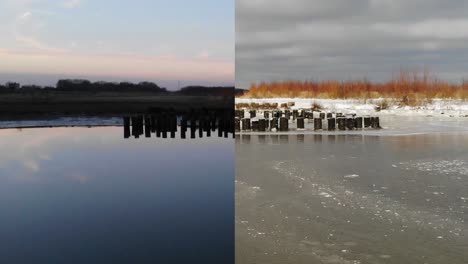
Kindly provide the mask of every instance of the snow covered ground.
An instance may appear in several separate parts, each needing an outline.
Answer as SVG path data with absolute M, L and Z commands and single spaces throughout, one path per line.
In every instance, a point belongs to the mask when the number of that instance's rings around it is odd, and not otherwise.
M 322 99 L 286 98 L 270 98 L 258 99 L 236 98 L 234 103 L 278 103 L 278 105 L 289 102 L 293 102 L 296 104 L 290 109 L 298 109 L 311 108 L 311 106 L 314 102 L 320 104 L 323 108 L 324 111 L 333 112 L 341 112 L 344 114 L 348 114 L 355 113 L 359 115 L 376 115 L 380 116 L 385 115 L 410 116 L 435 116 L 458 117 L 468 117 L 468 101 L 458 100 L 434 99 L 432 103 L 427 105 L 414 107 L 406 106 L 402 107 L 395 105 L 390 105 L 388 109 L 382 110 L 377 113 L 375 109 L 379 101 L 384 99 L 371 99 L 366 101 L 354 99 Z

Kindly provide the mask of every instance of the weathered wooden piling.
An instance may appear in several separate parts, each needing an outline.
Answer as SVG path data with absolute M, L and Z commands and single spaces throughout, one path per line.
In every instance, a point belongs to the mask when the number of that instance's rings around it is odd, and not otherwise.
M 252 131 L 258 131 L 259 129 L 259 122 L 257 121 L 252 121 L 251 126 Z
M 326 115 L 327 119 L 334 117 L 333 116 L 333 114 L 331 113 L 327 113 Z
M 304 123 L 304 118 L 302 117 L 298 117 L 297 120 L 297 129 L 303 129 L 305 128 Z
M 218 137 L 222 137 L 223 133 L 224 125 L 224 121 L 221 117 L 218 121 Z M 250 120 L 249 122 L 249 127 L 250 125 Z
M 322 112 L 321 111 L 319 115 L 320 119 L 325 119 L 326 115 L 326 114 Z
M 336 128 L 336 119 L 334 118 L 328 118 L 328 130 L 331 131 L 335 130 Z
M 258 131 L 263 132 L 267 131 L 266 130 L 266 120 L 264 119 L 259 119 L 258 122 Z
M 367 128 L 371 126 L 371 117 L 364 117 L 364 128 Z
M 353 130 L 355 128 L 354 119 L 355 118 L 347 118 L 346 121 L 346 126 L 348 130 Z
M 288 131 L 288 118 L 284 117 L 282 117 L 280 118 L 279 131 Z
M 199 138 L 203 138 L 203 135 L 204 121 L 202 116 L 198 121 L 198 126 Z
M 124 130 L 124 138 L 129 138 L 130 136 L 130 117 L 125 117 L 123 118 Z
M 150 116 L 146 115 L 144 118 L 144 127 L 145 137 L 147 138 L 151 137 L 151 125 Z
M 186 138 L 187 124 L 187 120 L 184 116 L 181 120 L 181 128 L 180 130 L 181 134 L 181 138 L 184 139 Z
M 379 129 L 380 128 L 379 117 L 371 117 L 371 127 L 375 129 Z
M 278 129 L 278 119 L 276 118 L 274 118 L 270 120 L 270 130 L 277 129 Z
M 256 116 L 256 110 L 250 110 L 250 118 L 255 118 Z
M 196 136 L 195 137 L 196 133 L 195 135 L 196 131 L 196 120 L 193 116 L 190 121 L 190 134 L 192 139 L 194 139 Z
M 243 119 L 242 120 L 242 130 L 251 130 L 250 118 L 249 120 L 249 118 L 245 118 Z
M 293 110 L 292 115 L 293 120 L 296 120 L 298 116 L 298 110 L 294 109 L 296 110 Z
M 358 129 L 362 129 L 363 127 L 363 118 L 361 117 L 356 117 L 355 120 L 355 128 Z
M 340 117 L 336 119 L 339 131 L 340 130 L 345 130 L 346 128 L 346 118 L 342 117 Z
M 322 128 L 322 118 L 314 118 L 314 130 L 321 130 Z

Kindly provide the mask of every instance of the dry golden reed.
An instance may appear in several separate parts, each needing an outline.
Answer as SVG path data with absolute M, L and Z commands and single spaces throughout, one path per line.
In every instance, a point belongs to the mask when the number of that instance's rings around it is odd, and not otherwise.
M 241 97 L 246 98 L 312 98 L 335 99 L 348 99 L 398 98 L 402 100 L 406 100 L 409 105 L 413 99 L 418 101 L 425 100 L 430 100 L 435 98 L 458 99 L 468 99 L 468 82 L 463 81 L 461 84 L 455 84 L 429 77 L 428 71 L 424 71 L 424 73 L 401 71 L 398 77 L 394 78 L 390 81 L 379 83 L 371 82 L 364 79 L 362 80 L 340 81 L 335 80 L 317 81 L 287 81 L 267 83 L 252 84 L 248 92 Z

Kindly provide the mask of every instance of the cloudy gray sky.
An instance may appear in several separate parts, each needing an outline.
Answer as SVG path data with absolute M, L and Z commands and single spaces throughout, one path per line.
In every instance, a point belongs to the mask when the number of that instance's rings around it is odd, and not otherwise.
M 253 82 L 283 80 L 359 79 L 365 77 L 374 81 L 384 81 L 392 78 L 392 74 L 398 74 L 401 67 L 411 70 L 418 69 L 422 71 L 424 67 L 441 79 L 457 82 L 463 78 L 468 79 L 468 1 L 458 0 L 317 0 L 236 0 L 236 87 L 247 88 Z

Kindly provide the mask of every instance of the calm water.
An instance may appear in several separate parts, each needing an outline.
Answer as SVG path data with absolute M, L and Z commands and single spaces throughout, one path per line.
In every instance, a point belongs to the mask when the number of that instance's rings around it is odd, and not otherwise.
M 236 138 L 236 263 L 452 263 L 468 263 L 468 133 L 455 133 L 437 133 L 414 135 L 384 136 L 362 135 L 275 135 L 271 136 L 243 135 Z
M 174 139 L 138 138 L 123 139 L 123 127 L 103 127 L 99 128 L 66 128 L 12 129 L 0 130 L 0 263 L 210 263 L 232 263 L 234 252 L 234 139 L 213 137 L 181 140 L 179 135 Z

